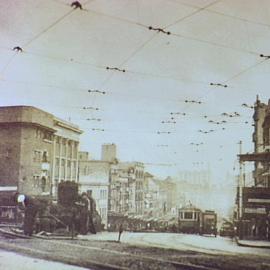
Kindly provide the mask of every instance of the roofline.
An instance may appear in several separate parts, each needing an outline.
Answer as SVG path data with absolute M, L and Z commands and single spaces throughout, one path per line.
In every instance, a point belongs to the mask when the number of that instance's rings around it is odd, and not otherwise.
M 29 108 L 34 109 L 39 111 L 43 111 L 42 112 L 52 116 L 53 118 L 54 116 L 53 114 L 48 112 L 44 110 L 31 105 L 12 105 L 10 106 L 0 106 L 0 110 L 2 108 Z

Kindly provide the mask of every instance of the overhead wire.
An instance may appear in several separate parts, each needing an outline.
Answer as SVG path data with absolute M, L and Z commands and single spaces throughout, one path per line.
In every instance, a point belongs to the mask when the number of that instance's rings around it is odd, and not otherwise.
M 26 43 L 22 45 L 23 49 L 30 45 L 30 44 L 36 40 L 45 33 L 47 32 L 59 23 L 64 19 L 69 16 L 69 15 L 75 11 L 75 9 L 72 9 L 66 13 L 55 21 L 40 32 L 34 36 L 28 41 Z M 0 76 L 4 74 L 2 73 L 5 72 L 9 66 L 13 61 L 18 53 L 14 53 L 16 54 L 12 55 L 4 67 L 0 72 Z
M 190 14 L 187 15 L 174 22 L 170 24 L 165 28 L 167 28 L 179 23 L 180 22 L 181 22 L 186 19 L 198 14 L 199 13 L 203 11 L 211 6 L 212 6 L 219 2 L 224 1 L 222 0 L 217 0 L 203 7 L 197 7 L 198 9 Z
M 229 14 L 219 11 L 218 11 L 214 9 L 208 9 L 212 6 L 207 7 L 203 8 L 203 11 L 207 11 L 207 12 L 219 15 L 225 17 L 241 21 L 256 25 L 261 26 L 268 27 L 270 31 L 270 24 L 260 22 L 248 19 L 233 15 Z M 193 4 L 181 2 L 181 4 L 179 1 L 175 0 L 169 0 L 167 1 L 173 2 L 177 4 L 189 7 L 198 8 L 196 9 L 201 9 L 201 7 Z
M 55 24 L 48 27 L 48 30 L 45 30 L 30 41 L 31 42 L 38 38 L 43 34 L 47 32 L 49 30 L 55 25 L 61 21 L 61 18 L 59 18 L 58 21 L 55 22 Z M 123 64 L 127 63 L 130 59 L 136 55 L 144 46 L 140 46 L 142 47 L 137 48 L 137 50 L 133 52 L 133 54 L 123 62 Z M 62 19 L 69 15 L 70 14 L 66 14 Z M 103 82 L 106 83 L 107 83 L 107 79 L 106 81 Z M 146 26 L 145 26 L 143 27 L 148 27 Z M 153 38 L 155 36 L 154 34 Z M 213 43 L 212 45 L 214 45 Z M 109 78 L 108 80 L 110 80 Z M 70 12 L 71 14 L 71 11 Z
M 270 59 L 264 59 L 250 66 L 245 69 L 234 75 L 230 78 L 223 82 L 224 83 L 228 83 L 240 76 L 245 73 L 260 65 Z
M 256 52 L 243 49 L 230 46 L 228 46 L 218 43 L 205 40 L 197 38 L 190 37 L 188 36 L 175 33 L 171 33 L 171 35 L 185 39 L 207 44 L 222 48 L 226 48 L 228 49 L 235 50 L 254 55 L 258 55 L 260 54 Z M 135 25 L 146 29 L 149 30 L 149 26 L 145 24 L 126 19 L 126 18 L 110 15 L 106 13 L 96 11 L 86 8 L 85 11 L 90 12 L 110 18 L 120 21 Z M 185 19 L 195 15 L 199 12 L 200 12 L 206 9 L 207 8 L 199 8 L 196 12 L 190 14 L 183 18 L 179 19 L 179 22 L 184 21 Z M 177 23 L 175 22 L 167 25 L 163 28 L 165 29 Z M 224 0 L 218 0 L 208 5 L 211 6 L 218 2 L 222 1 Z

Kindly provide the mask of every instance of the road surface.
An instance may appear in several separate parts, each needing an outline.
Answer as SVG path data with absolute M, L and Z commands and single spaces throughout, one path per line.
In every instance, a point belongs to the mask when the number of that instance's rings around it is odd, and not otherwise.
M 270 249 L 241 247 L 236 244 L 236 242 L 229 238 L 224 237 L 204 236 L 188 234 L 160 233 L 140 233 L 124 232 L 121 237 L 121 242 L 136 245 L 142 245 L 159 247 L 164 248 L 169 248 L 179 250 L 188 250 L 206 253 L 211 254 L 253 254 L 269 256 L 270 258 Z M 108 232 L 105 232 L 94 235 L 78 236 L 83 239 L 103 241 L 112 241 L 118 239 L 118 233 Z
M 21 255 L 17 253 L 0 250 L 0 270 L 9 270 L 13 269 L 20 270 L 50 270 L 48 269 L 57 270 L 88 270 L 85 268 L 79 267 L 77 266 L 69 265 L 57 262 L 53 262 L 46 260 L 39 259 Z
M 270 249 L 265 249 L 238 247 L 235 242 L 227 238 L 192 235 L 165 233 L 136 233 L 124 232 L 121 239 L 121 243 L 117 242 L 118 237 L 118 233 L 111 233 L 105 232 L 94 235 L 79 236 L 78 239 L 70 240 L 36 239 L 8 239 L 4 238 L 0 239 L 0 248 L 21 254 L 49 261 L 56 261 L 71 265 L 75 265 L 89 269 L 104 270 L 162 270 L 160 269 L 173 270 L 177 269 L 186 270 L 247 270 L 270 269 Z M 52 267 L 47 267 L 44 269 L 56 269 Z M 14 269 L 12 266 L 4 269 Z M 48 263 L 43 261 L 44 266 Z

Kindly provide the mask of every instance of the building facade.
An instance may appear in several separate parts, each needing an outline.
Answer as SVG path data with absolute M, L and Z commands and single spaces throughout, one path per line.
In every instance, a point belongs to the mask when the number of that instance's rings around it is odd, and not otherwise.
M 91 192 L 93 197 L 96 202 L 96 207 L 101 217 L 105 229 L 107 228 L 108 220 L 108 203 L 109 189 L 110 167 L 110 162 L 97 160 L 92 160 L 88 159 L 89 156 L 87 152 L 79 152 L 79 188 L 80 192 Z
M 144 167 L 143 163 L 137 162 L 121 162 L 119 163 L 112 164 L 111 170 L 110 193 L 110 210 L 118 213 L 132 215 L 143 215 L 144 207 L 144 191 L 143 187 L 144 177 Z
M 7 107 L 0 107 L 0 186 L 4 187 L 9 186 L 29 195 L 49 195 L 56 196 L 57 186 L 59 182 L 68 180 L 77 181 L 79 136 L 82 132 L 78 127 L 68 122 L 62 120 L 51 114 L 31 106 L 9 106 Z
M 268 104 L 261 103 L 258 97 L 254 105 L 254 116 L 253 114 L 254 126 L 253 140 L 254 146 L 254 152 L 250 154 L 243 154 L 239 155 L 240 165 L 244 162 L 254 162 L 254 172 L 253 170 L 254 183 L 250 186 L 245 186 L 244 180 L 240 170 L 239 185 L 237 189 L 235 218 L 238 225 L 238 232 L 240 237 L 246 237 L 258 239 L 266 239 L 270 240 L 270 140 L 269 136 L 270 132 L 270 99 Z

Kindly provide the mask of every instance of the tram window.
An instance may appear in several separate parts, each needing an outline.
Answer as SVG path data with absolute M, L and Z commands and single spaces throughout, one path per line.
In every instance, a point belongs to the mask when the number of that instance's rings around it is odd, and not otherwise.
M 184 215 L 184 219 L 192 219 L 192 212 L 185 212 Z

